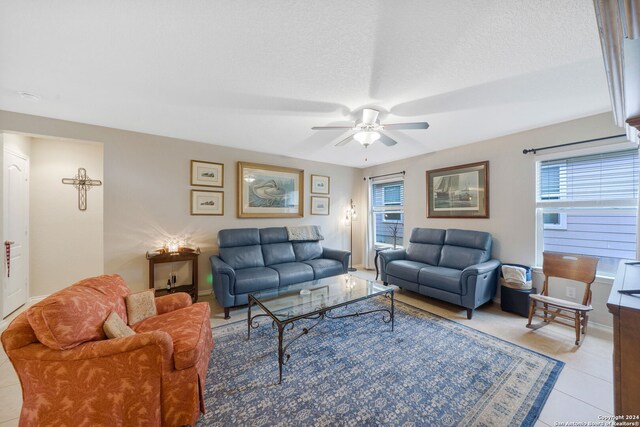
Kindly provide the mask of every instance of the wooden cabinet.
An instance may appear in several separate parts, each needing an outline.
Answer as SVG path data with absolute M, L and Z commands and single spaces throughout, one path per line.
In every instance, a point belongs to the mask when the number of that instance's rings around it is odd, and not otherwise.
M 147 257 L 149 264 L 149 289 L 153 289 L 155 282 L 155 265 L 160 263 L 181 262 L 186 261 L 192 263 L 192 279 L 191 284 L 177 286 L 172 288 L 169 290 L 162 288 L 155 290 L 156 296 L 165 295 L 168 293 L 182 292 L 186 292 L 191 295 L 193 302 L 197 302 L 198 296 L 198 258 L 200 254 L 199 250 L 195 252 L 160 253 L 152 256 L 147 253 Z
M 614 326 L 614 350 L 613 357 L 614 379 L 614 395 L 615 415 L 640 415 L 640 296 L 632 296 L 620 294 L 618 290 L 640 289 L 640 265 L 628 265 L 621 261 L 607 305 L 609 310 L 613 314 Z

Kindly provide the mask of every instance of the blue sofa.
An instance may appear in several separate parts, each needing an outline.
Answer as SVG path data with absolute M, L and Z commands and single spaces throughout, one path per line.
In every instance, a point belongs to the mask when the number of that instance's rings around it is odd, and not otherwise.
M 385 284 L 392 284 L 431 297 L 462 306 L 467 309 L 467 318 L 471 319 L 475 308 L 491 300 L 495 295 L 499 273 L 500 261 L 491 258 L 492 242 L 491 234 L 477 231 L 451 229 L 447 230 L 424 228 L 414 228 L 411 233 L 410 242 L 406 249 L 380 251 L 381 277 Z
M 224 308 L 225 318 L 229 318 L 229 307 L 247 304 L 249 293 L 271 289 L 277 289 L 282 286 L 334 276 L 347 273 L 350 251 L 323 248 L 319 241 L 289 241 L 286 227 L 260 228 L 221 229 L 218 234 L 219 255 L 210 257 L 213 289 L 216 299 Z

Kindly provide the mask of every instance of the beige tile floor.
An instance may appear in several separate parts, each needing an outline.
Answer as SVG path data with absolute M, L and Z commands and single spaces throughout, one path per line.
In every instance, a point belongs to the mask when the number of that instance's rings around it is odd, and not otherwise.
M 565 362 L 565 366 L 541 414 L 537 426 L 554 426 L 555 422 L 572 421 L 598 421 L 598 416 L 613 415 L 612 354 L 612 334 L 610 329 L 592 325 L 582 345 L 579 349 L 573 345 L 574 333 L 572 329 L 553 324 L 537 331 L 533 332 L 525 328 L 526 319 L 512 314 L 502 312 L 497 304 L 489 304 L 476 311 L 472 320 L 466 320 L 466 311 L 455 306 L 424 297 L 407 291 L 399 291 L 396 295 L 398 300 L 498 337 Z M 0 348 L 0 427 L 17 426 L 21 403 L 21 392 L 17 377 L 4 351 Z M 213 327 L 246 319 L 246 307 L 231 310 L 231 319 L 225 321 L 222 307 L 218 305 L 212 296 L 204 296 L 199 299 L 210 303 L 212 311 L 211 323 Z M 373 280 L 374 273 L 367 271 L 359 271 L 354 274 Z

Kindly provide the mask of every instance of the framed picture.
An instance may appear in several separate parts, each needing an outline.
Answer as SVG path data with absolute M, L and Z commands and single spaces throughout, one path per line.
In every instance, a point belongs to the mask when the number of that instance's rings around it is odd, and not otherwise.
M 242 162 L 238 162 L 238 218 L 275 218 L 304 217 L 303 196 L 304 170 L 277 166 Z
M 311 196 L 311 215 L 330 215 L 330 198 L 328 197 Z
M 191 215 L 224 215 L 224 193 L 221 191 L 191 190 Z
M 224 165 L 220 163 L 207 162 L 203 161 L 191 160 L 191 178 L 190 185 L 195 186 L 223 187 L 224 175 Z
M 320 194 L 330 194 L 330 177 L 328 176 L 315 175 L 311 175 L 311 193 Z
M 427 218 L 489 218 L 489 161 L 481 162 L 427 171 L 426 175 L 427 185 Z

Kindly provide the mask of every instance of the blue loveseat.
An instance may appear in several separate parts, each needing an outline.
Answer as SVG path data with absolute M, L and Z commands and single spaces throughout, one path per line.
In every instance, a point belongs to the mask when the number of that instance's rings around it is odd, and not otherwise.
M 289 241 L 287 230 L 284 226 L 260 229 L 254 228 L 230 229 L 220 230 L 218 234 L 219 255 L 210 257 L 214 293 L 217 300 L 224 308 L 225 318 L 229 318 L 229 307 L 248 304 L 248 293 L 278 288 L 289 285 L 347 273 L 350 252 L 322 247 L 319 241 Z
M 431 297 L 462 306 L 467 309 L 467 318 L 472 319 L 473 310 L 493 298 L 496 291 L 500 262 L 491 258 L 492 238 L 490 233 L 469 230 L 414 228 L 411 233 L 410 242 L 406 249 L 380 251 L 381 277 L 385 284 L 392 284 Z

